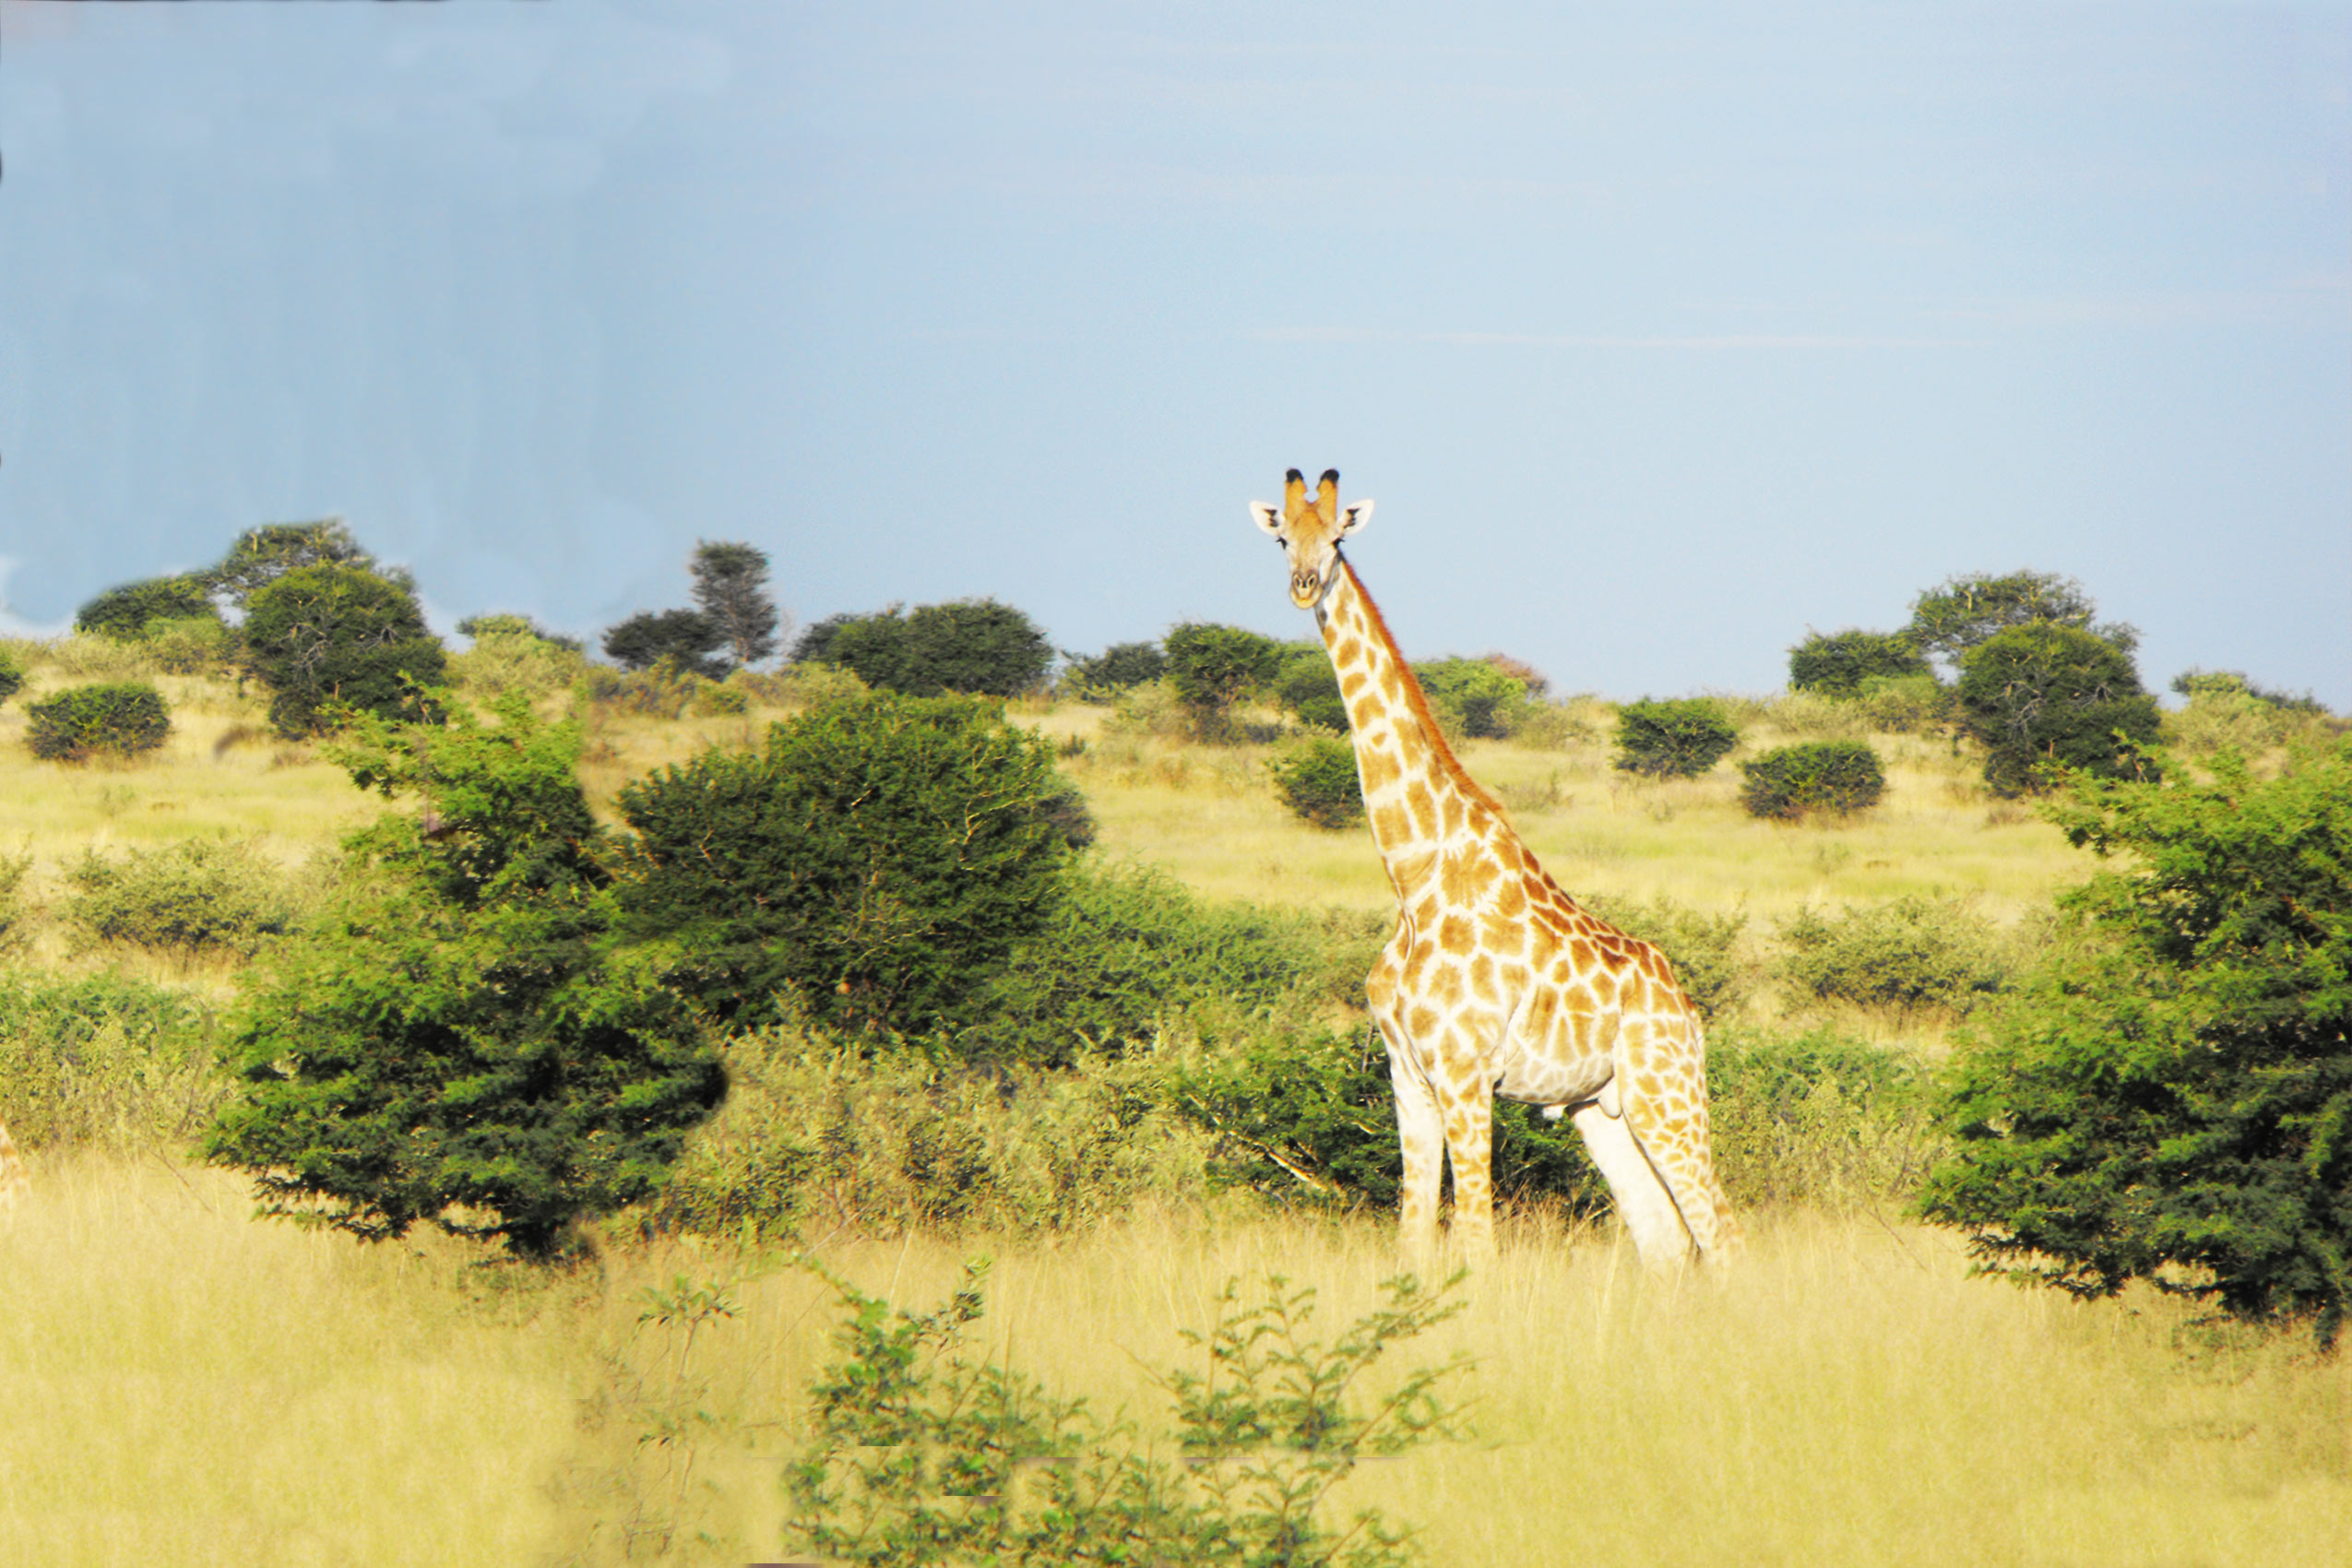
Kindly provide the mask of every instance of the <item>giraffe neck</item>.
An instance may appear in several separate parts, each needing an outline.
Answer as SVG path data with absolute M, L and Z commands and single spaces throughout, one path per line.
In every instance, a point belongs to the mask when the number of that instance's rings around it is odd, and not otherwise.
M 1346 703 L 1368 818 L 1393 889 L 1402 904 L 1438 876 L 1441 850 L 1468 826 L 1484 827 L 1501 817 L 1498 805 L 1468 775 L 1447 745 L 1428 707 L 1424 694 L 1351 565 L 1341 557 L 1333 585 L 1318 607 L 1319 625 Z

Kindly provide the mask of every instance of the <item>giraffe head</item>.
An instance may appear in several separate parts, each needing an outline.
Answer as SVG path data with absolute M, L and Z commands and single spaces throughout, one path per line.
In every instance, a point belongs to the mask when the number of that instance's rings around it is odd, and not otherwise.
M 1336 577 L 1338 542 L 1360 529 L 1370 517 L 1374 505 L 1367 499 L 1341 507 L 1338 502 L 1338 471 L 1325 470 L 1313 496 L 1308 495 L 1302 473 L 1294 468 L 1286 475 L 1285 500 L 1279 510 L 1269 503 L 1253 502 L 1250 507 L 1261 529 L 1284 546 L 1290 569 L 1290 594 L 1301 609 L 1315 609 Z

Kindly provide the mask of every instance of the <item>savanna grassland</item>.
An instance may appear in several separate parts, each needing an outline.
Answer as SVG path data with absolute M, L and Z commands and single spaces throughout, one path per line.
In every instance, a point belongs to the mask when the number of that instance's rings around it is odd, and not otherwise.
M 953 1219 L 888 1206 L 882 1178 L 850 1157 L 814 1178 L 840 1187 L 783 1233 L 614 1218 L 571 1265 L 536 1269 L 422 1229 L 382 1245 L 253 1218 L 244 1181 L 190 1157 L 220 1084 L 206 1077 L 205 1046 L 267 940 L 188 949 L 102 937 L 75 913 L 77 864 L 191 841 L 234 842 L 248 891 L 295 922 L 332 885 L 337 839 L 385 810 L 312 745 L 275 739 L 259 697 L 216 675 L 157 676 L 109 644 L 17 645 L 33 695 L 77 679 L 152 676 L 172 704 L 175 733 L 159 754 L 125 765 L 37 763 L 20 744 L 23 698 L 0 708 L 0 854 L 18 869 L 6 932 L 8 985 L 121 987 L 188 1004 L 115 1007 L 41 1060 L 48 1108 L 6 1099 L 35 1185 L 1 1228 L 0 1399 L 20 1416 L 0 1433 L 0 1553 L 24 1562 L 493 1563 L 778 1561 L 786 1460 L 809 1439 L 804 1390 L 835 1355 L 836 1295 L 797 1256 L 912 1310 L 945 1301 L 972 1257 L 992 1259 L 973 1348 L 1164 1434 L 1167 1370 L 1200 1363 L 1182 1333 L 1209 1326 L 1229 1280 L 1309 1285 L 1333 1330 L 1372 1308 L 1396 1265 L 1384 1217 L 1257 1182 L 1205 1179 L 1204 1134 L 1171 1128 L 1147 1152 L 1105 1155 L 1092 1188 L 1025 1210 L 1009 1196 Z M 1468 1283 L 1464 1311 L 1393 1351 L 1378 1376 L 1467 1359 L 1443 1386 L 1461 1410 L 1461 1435 L 1359 1467 L 1334 1500 L 1415 1526 L 1428 1563 L 2342 1564 L 2352 1508 L 2352 1365 L 2145 1291 L 2096 1303 L 1971 1277 L 1960 1238 L 1907 1218 L 1901 1185 L 1934 1136 L 1912 1123 L 1873 1122 L 1819 1087 L 1725 1116 L 1752 1241 L 1736 1272 L 1665 1287 L 1642 1276 L 1606 1216 L 1532 1200 L 1505 1219 L 1498 1265 Z M 1697 780 L 1645 782 L 1611 768 L 1607 704 L 1562 704 L 1539 743 L 1467 742 L 1464 754 L 1562 885 L 1608 905 L 1721 922 L 1719 1039 L 1847 1037 L 1926 1075 L 1966 1032 L 1966 997 L 1901 1008 L 1818 993 L 1789 980 L 1790 922 L 1911 899 L 1974 920 L 1999 963 L 2022 962 L 2055 891 L 2088 870 L 2054 827 L 1978 782 L 1979 759 L 1942 733 L 1871 734 L 1890 777 L 1886 802 L 1855 819 L 1785 826 L 1745 815 L 1728 764 Z M 1150 706 L 1034 702 L 1011 714 L 1052 738 L 1094 820 L 1099 861 L 1161 867 L 1204 899 L 1377 912 L 1387 893 L 1365 835 L 1309 827 L 1275 801 L 1265 775 L 1281 742 L 1197 745 Z M 745 746 L 804 693 L 772 678 L 734 695 L 540 691 L 549 711 L 584 703 L 583 780 L 605 814 L 624 783 L 710 746 Z M 1035 1140 L 1077 1135 L 992 1089 L 966 1102 L 984 1186 L 1014 1195 L 999 1166 L 1052 1164 Z M 1855 730 L 1834 704 L 1790 697 L 1740 703 L 1741 751 Z M 856 1103 L 900 1124 L 940 1084 L 912 1077 Z M 750 1136 L 732 1107 L 710 1140 Z

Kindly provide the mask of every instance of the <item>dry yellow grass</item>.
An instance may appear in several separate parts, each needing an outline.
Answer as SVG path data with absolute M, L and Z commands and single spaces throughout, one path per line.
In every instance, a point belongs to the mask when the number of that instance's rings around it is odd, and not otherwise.
M 2085 1305 L 1969 1277 L 1950 1239 L 1911 1227 L 1781 1213 L 1756 1217 L 1752 1250 L 1735 1277 L 1663 1289 L 1643 1280 L 1610 1234 L 1521 1220 L 1464 1315 L 1396 1353 L 1414 1364 L 1469 1353 L 1474 1439 L 1365 1467 L 1341 1500 L 1421 1525 L 1428 1562 L 2002 1564 L 2341 1564 L 2352 1504 L 2352 1361 L 2312 1363 L 2288 1343 L 2205 1345 L 2177 1305 L 2151 1300 Z M 374 1247 L 248 1219 L 235 1183 L 217 1174 L 93 1161 L 42 1172 L 39 1194 L 0 1235 L 12 1309 L 0 1322 L 0 1400 L 22 1417 L 0 1431 L 0 1553 L 17 1562 L 113 1564 L 189 1555 L 255 1563 L 738 1562 L 779 1555 L 778 1463 L 798 1439 L 797 1391 L 830 1356 L 830 1293 L 804 1273 L 675 1242 L 612 1253 L 600 1273 L 501 1295 L 453 1244 Z M 1177 1329 L 1206 1325 L 1226 1279 L 1279 1274 L 1320 1289 L 1319 1323 L 1335 1330 L 1370 1306 L 1391 1266 L 1387 1227 L 1191 1214 L 1144 1216 L 1084 1238 L 1000 1246 L 978 1342 L 1053 1386 L 1158 1424 L 1166 1410 L 1147 1374 L 1183 1360 Z M 867 1289 L 934 1307 L 984 1239 L 838 1243 L 826 1261 Z M 733 1314 L 705 1325 L 689 1351 L 676 1332 L 641 1322 L 645 1289 L 683 1278 L 727 1285 Z M 671 1443 L 643 1441 L 662 1420 L 700 1412 Z

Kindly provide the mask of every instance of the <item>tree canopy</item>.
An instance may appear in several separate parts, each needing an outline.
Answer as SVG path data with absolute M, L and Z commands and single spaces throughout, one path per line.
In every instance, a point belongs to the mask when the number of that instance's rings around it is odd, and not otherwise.
M 272 689 L 271 720 L 282 733 L 298 737 L 327 728 L 330 707 L 339 706 L 387 716 L 398 714 L 410 684 L 436 685 L 444 679 L 446 657 L 439 640 L 427 629 L 412 587 L 363 567 L 329 562 L 294 567 L 272 577 L 251 593 L 241 632 L 246 666 Z
M 780 612 L 766 588 L 770 570 L 767 554 L 744 542 L 699 541 L 689 566 L 694 579 L 693 597 L 699 611 L 719 632 L 733 664 L 747 667 L 773 656 L 778 644 Z

